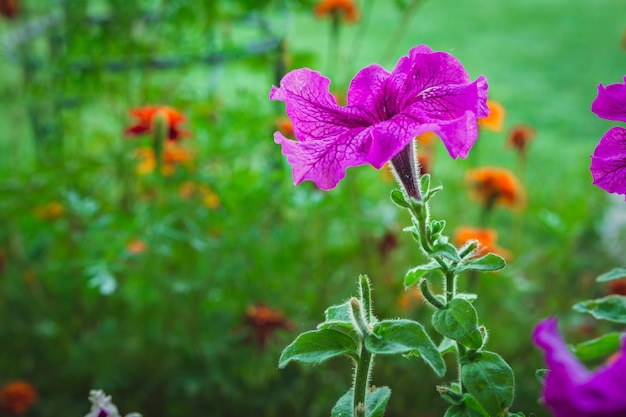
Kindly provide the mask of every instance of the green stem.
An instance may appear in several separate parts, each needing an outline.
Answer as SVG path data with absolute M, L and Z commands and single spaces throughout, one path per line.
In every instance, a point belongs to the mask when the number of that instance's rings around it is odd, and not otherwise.
M 366 349 L 364 339 L 363 339 L 361 347 L 361 353 L 358 361 L 356 367 L 354 383 L 353 408 L 353 415 L 356 417 L 365 417 L 366 415 L 365 404 L 367 392 L 369 388 L 369 380 L 371 364 L 372 364 L 373 354 Z
M 360 301 L 353 297 L 350 301 L 355 324 L 361 339 L 361 346 L 359 358 L 356 364 L 355 374 L 353 386 L 353 417 L 366 417 L 365 408 L 366 395 L 369 388 L 369 380 L 372 361 L 374 355 L 368 351 L 365 345 L 365 338 L 372 332 L 363 313 L 369 315 L 369 311 L 363 311 L 363 306 Z M 360 284 L 362 296 L 365 296 L 366 302 L 371 303 L 369 299 L 369 293 L 370 289 L 368 280 L 362 275 Z

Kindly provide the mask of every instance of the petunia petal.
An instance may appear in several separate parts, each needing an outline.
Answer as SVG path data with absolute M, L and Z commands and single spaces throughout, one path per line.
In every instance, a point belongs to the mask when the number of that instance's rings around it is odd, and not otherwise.
M 281 145 L 283 155 L 285 155 L 293 168 L 292 173 L 294 184 L 297 185 L 306 180 L 312 181 L 322 190 L 332 189 L 344 176 L 347 168 L 368 163 L 367 156 L 368 151 L 367 146 L 359 146 L 363 144 L 367 145 L 371 140 L 371 128 L 357 128 L 338 135 L 314 141 L 296 141 L 285 138 L 280 132 L 275 132 L 274 137 L 275 142 Z
M 569 350 L 559 331 L 556 319 L 550 318 L 543 321 L 535 328 L 534 337 L 535 343 L 545 351 L 545 357 L 549 370 L 545 382 L 543 398 L 556 417 L 620 417 L 626 415 L 626 398 L 623 394 L 623 387 L 626 382 L 626 342 L 622 346 L 620 358 L 610 365 L 605 365 L 594 372 L 588 371 Z
M 600 117 L 605 119 L 626 122 L 626 77 L 625 75 L 623 84 L 612 84 L 605 87 L 602 84 L 598 85 L 598 93 L 597 97 L 592 104 L 592 111 Z
M 364 68 L 357 73 L 350 84 L 347 95 L 347 102 L 348 106 L 359 108 L 365 113 L 370 114 L 373 122 L 387 120 L 386 113 L 384 95 L 387 80 L 390 73 L 378 65 L 371 65 Z
M 294 134 L 299 141 L 322 140 L 345 133 L 351 128 L 368 126 L 370 123 L 364 119 L 364 114 L 356 108 L 342 107 L 338 105 L 334 96 L 329 92 L 330 80 L 317 72 L 306 68 L 302 68 L 290 72 L 283 77 L 279 87 L 273 87 L 270 93 L 270 99 L 285 101 L 287 114 L 292 122 Z
M 593 177 L 594 184 L 610 193 L 626 194 L 626 129 L 621 127 L 613 127 L 601 138 L 591 157 L 592 160 L 590 169 Z

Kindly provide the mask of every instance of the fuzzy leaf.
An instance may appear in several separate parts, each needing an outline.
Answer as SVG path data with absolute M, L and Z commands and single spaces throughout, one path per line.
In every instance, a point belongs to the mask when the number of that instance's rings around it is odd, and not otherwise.
M 351 389 L 343 395 L 337 402 L 331 411 L 331 417 L 353 417 L 353 389 Z
M 614 294 L 598 299 L 582 301 L 573 306 L 574 310 L 579 312 L 588 313 L 594 316 L 595 318 L 619 323 L 626 323 L 626 297 Z
M 474 397 L 469 394 L 464 394 L 458 405 L 453 405 L 447 409 L 444 417 L 490 417 Z
M 426 332 L 421 324 L 414 321 L 402 319 L 384 320 L 375 324 L 373 330 L 373 334 L 366 337 L 365 342 L 365 346 L 371 353 L 387 355 L 400 354 L 408 354 L 421 357 L 435 372 L 439 377 L 445 374 L 446 365 L 438 349 Z
M 409 208 L 410 206 L 408 202 L 406 200 L 404 196 L 399 190 L 395 189 L 391 191 L 391 199 L 395 204 L 401 208 Z
M 294 361 L 309 364 L 318 364 L 332 358 L 342 355 L 347 355 L 355 359 L 358 359 L 357 347 L 356 342 L 349 336 L 339 331 L 330 329 L 319 329 L 300 334 L 290 345 L 285 348 L 280 357 L 279 362 L 279 368 L 284 368 L 289 362 Z
M 611 333 L 605 334 L 595 339 L 583 342 L 574 346 L 572 350 L 575 355 L 581 360 L 584 361 L 591 360 L 606 356 L 616 352 L 620 346 L 621 333 L 615 332 Z
M 369 417 L 382 417 L 384 413 L 387 403 L 391 394 L 391 390 L 387 387 L 380 387 L 371 392 L 366 393 L 366 415 Z M 331 412 L 331 417 L 353 417 L 353 389 L 349 389 L 336 403 Z
M 431 177 L 430 174 L 425 174 L 420 177 L 419 182 L 420 180 L 420 191 L 422 195 L 428 195 L 430 188 Z
M 330 306 L 325 312 L 325 322 L 319 324 L 317 329 L 326 329 L 331 327 L 335 325 L 351 329 L 354 327 L 352 322 L 350 302 L 348 301 L 340 305 Z
M 497 271 L 503 269 L 506 265 L 505 260 L 500 256 L 493 253 L 488 253 L 488 254 L 479 258 L 470 260 L 462 263 L 457 266 L 455 270 L 457 274 L 465 271 L 472 270 L 487 272 L 492 271 Z
M 437 242 L 433 247 L 433 249 L 430 255 L 433 256 L 443 256 L 451 260 L 460 263 L 461 259 L 455 246 L 448 242 Z
M 461 377 L 463 385 L 467 390 L 479 403 L 489 416 L 498 417 L 504 416 L 513 401 L 515 384 L 513 372 L 509 365 L 497 354 L 489 351 L 476 352 L 471 359 L 467 363 L 463 363 Z
M 616 268 L 612 270 L 597 277 L 596 281 L 599 282 L 605 282 L 609 281 L 616 280 L 626 277 L 626 268 Z
M 461 298 L 455 298 L 442 310 L 437 310 L 433 315 L 432 321 L 436 330 L 443 335 L 458 342 L 467 347 L 473 349 L 479 349 L 483 343 L 483 337 L 478 327 L 476 310 L 469 301 Z
M 440 265 L 435 261 L 431 261 L 430 263 L 426 264 L 420 265 L 411 269 L 406 273 L 405 278 L 405 286 L 410 286 L 416 284 L 427 272 L 439 269 Z

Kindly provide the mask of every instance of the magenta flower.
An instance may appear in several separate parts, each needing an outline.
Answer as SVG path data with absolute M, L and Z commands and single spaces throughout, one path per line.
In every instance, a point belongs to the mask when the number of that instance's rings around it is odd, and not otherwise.
M 430 131 L 441 137 L 452 158 L 466 157 L 477 137 L 478 132 L 476 119 L 487 116 L 487 81 L 482 75 L 473 83 L 462 65 L 455 57 L 443 52 L 433 52 L 427 45 L 413 47 L 407 56 L 401 57 L 391 74 L 378 65 L 371 65 L 358 72 L 351 82 L 347 95 L 347 105 L 342 107 L 329 92 L 330 80 L 319 73 L 307 68 L 294 70 L 284 76 L 278 88 L 273 86 L 269 99 L 285 101 L 287 114 L 291 120 L 297 141 L 287 139 L 279 131 L 274 134 L 275 142 L 281 145 L 282 149 L 293 169 L 293 180 L 296 185 L 306 180 L 312 181 L 323 190 L 332 189 L 343 178 L 348 167 L 368 164 L 380 168 L 411 144 L 414 137 Z
M 545 382 L 543 398 L 556 417 L 626 417 L 626 396 L 623 391 L 626 384 L 626 343 L 623 343 L 621 351 L 617 355 L 617 359 L 610 364 L 606 364 L 592 372 L 586 369 L 570 351 L 559 332 L 556 318 L 548 318 L 537 325 L 534 332 L 534 342 L 545 351 L 545 358 L 549 369 Z
M 591 170 L 594 184 L 610 193 L 626 194 L 626 128 L 620 127 L 613 127 L 606 132 L 599 142 L 592 155 Z M 623 84 L 613 84 L 606 87 L 598 84 L 598 95 L 592 105 L 592 111 L 600 117 L 605 119 L 626 122 L 626 75 Z

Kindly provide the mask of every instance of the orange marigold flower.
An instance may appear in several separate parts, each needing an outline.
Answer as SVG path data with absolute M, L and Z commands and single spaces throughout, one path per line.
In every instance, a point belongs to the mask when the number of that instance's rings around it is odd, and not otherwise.
M 421 148 L 430 148 L 432 147 L 437 136 L 435 133 L 431 132 L 426 132 L 426 133 L 419 135 L 415 138 L 418 144 L 418 154 Z
M 259 303 L 246 308 L 245 323 L 252 331 L 255 341 L 259 347 L 264 348 L 268 340 L 275 330 L 282 329 L 291 330 L 293 327 L 292 323 L 286 319 L 283 312 L 279 310 L 271 308 L 263 304 Z
M 157 114 L 162 114 L 168 122 L 169 129 L 168 134 L 168 139 L 174 141 L 178 140 L 184 137 L 190 136 L 189 132 L 180 129 L 179 124 L 186 120 L 185 116 L 173 108 L 162 106 L 145 106 L 137 108 L 131 110 L 130 113 L 137 119 L 136 124 L 128 128 L 125 133 L 134 136 L 151 132 L 154 119 Z
M 198 196 L 202 199 L 202 203 L 208 208 L 213 210 L 219 208 L 221 204 L 221 200 L 218 194 L 207 184 L 197 184 L 191 181 L 185 181 L 179 188 L 179 195 L 182 199 L 187 200 L 194 196 Z
M 520 155 L 525 155 L 528 144 L 535 136 L 535 131 L 532 127 L 525 125 L 520 124 L 514 126 L 511 130 L 508 138 L 507 143 L 510 148 L 514 149 L 520 153 Z
M 40 206 L 35 209 L 35 216 L 40 219 L 49 219 L 47 220 L 59 218 L 65 214 L 65 207 L 62 203 L 57 201 L 54 201 L 47 204 Z
M 139 254 L 145 253 L 147 246 L 145 242 L 139 239 L 133 239 L 127 244 L 126 248 L 129 253 L 138 255 Z
M 397 304 L 401 309 L 406 310 L 416 305 L 419 306 L 423 305 L 422 301 L 423 297 L 420 291 L 417 287 L 411 287 L 413 288 L 406 289 L 400 296 L 397 301 Z
M 316 5 L 315 10 L 316 16 L 320 17 L 342 13 L 347 21 L 356 22 L 359 16 L 355 2 L 351 0 L 322 0 Z
M 490 252 L 497 254 L 508 260 L 512 258 L 511 252 L 497 245 L 498 234 L 494 229 L 488 228 L 476 228 L 465 226 L 457 228 L 454 238 L 456 245 L 460 247 L 472 240 L 478 241 L 478 249 L 477 247 L 478 256 L 483 256 Z
M 276 124 L 278 129 L 284 136 L 289 137 L 293 137 L 294 134 L 293 129 L 293 125 L 290 119 L 289 119 L 285 117 L 280 117 L 282 118 L 279 118 Z
M 431 173 L 432 158 L 432 154 L 431 153 L 427 153 L 419 154 L 418 152 L 418 161 L 420 173 L 422 175 Z
M 193 159 L 193 153 L 192 151 L 181 146 L 175 142 L 170 141 L 166 142 L 162 157 L 163 161 L 161 170 L 163 175 L 169 176 L 173 174 L 177 166 L 189 164 Z M 156 168 L 156 159 L 154 151 L 151 147 L 141 147 L 136 150 L 136 154 L 140 160 L 140 161 L 136 167 L 136 172 L 140 175 L 144 175 L 152 173 Z
M 467 171 L 466 180 L 469 186 L 471 196 L 475 199 L 482 203 L 485 209 L 489 209 L 496 205 L 505 206 L 514 209 L 522 207 L 525 202 L 525 194 L 521 186 L 515 176 L 508 169 L 493 167 L 483 167 Z
M 10 414 L 22 414 L 26 412 L 36 400 L 36 393 L 33 387 L 28 382 L 22 381 L 14 381 L 3 386 L 0 390 L 0 407 L 6 412 Z
M 479 126 L 486 129 L 499 134 L 502 130 L 504 123 L 506 112 L 502 104 L 492 99 L 487 99 L 487 105 L 489 109 L 489 115 L 485 117 L 478 120 Z

